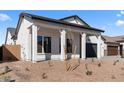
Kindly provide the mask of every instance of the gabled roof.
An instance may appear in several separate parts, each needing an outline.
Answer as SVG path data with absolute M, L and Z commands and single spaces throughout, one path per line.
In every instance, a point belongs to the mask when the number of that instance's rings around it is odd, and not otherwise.
M 85 27 L 85 26 L 72 23 L 67 22 L 60 20 L 49 18 L 41 16 L 31 14 L 27 13 L 21 13 L 21 16 L 28 16 L 32 18 L 33 19 L 37 19 L 41 20 L 46 21 L 57 23 L 67 25 L 76 27 L 81 28 L 92 30 L 100 31 L 101 32 L 105 32 L 103 30 L 91 27 Z
M 63 20 L 63 21 L 71 18 L 78 19 L 88 27 L 90 27 L 90 25 L 83 20 L 77 15 L 71 15 L 73 16 L 64 17 L 66 18 L 62 18 L 59 20 Z
M 103 39 L 104 38 L 106 43 L 115 43 L 124 42 L 124 36 L 122 35 L 123 36 L 118 36 L 112 37 L 103 35 Z
M 55 19 L 45 17 L 32 14 L 26 13 L 21 13 L 19 19 L 17 26 L 15 35 L 19 34 L 18 33 L 19 28 L 21 23 L 22 18 L 25 16 L 30 17 L 32 19 L 40 20 L 54 23 L 65 25 L 74 27 L 86 29 L 91 30 L 99 31 L 100 32 L 105 32 L 103 30 L 91 27 L 88 26 L 88 27 L 81 25 L 76 24 L 64 21 Z

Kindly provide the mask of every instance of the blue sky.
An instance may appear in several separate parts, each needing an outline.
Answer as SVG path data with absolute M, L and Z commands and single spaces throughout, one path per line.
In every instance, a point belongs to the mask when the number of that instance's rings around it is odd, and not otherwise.
M 72 15 L 77 15 L 89 24 L 90 26 L 98 28 L 105 30 L 105 31 L 104 35 L 115 36 L 120 35 L 124 35 L 124 11 L 122 10 L 74 10 L 76 11 L 72 10 L 49 10 L 51 11 L 45 10 L 36 10 L 38 11 L 34 10 L 32 11 L 20 10 L 22 11 L 18 10 L 10 10 L 2 11 L 1 9 L 0 14 L 0 45 L 4 43 L 5 41 L 6 31 L 7 27 L 16 27 L 18 21 L 19 15 L 22 12 L 26 12 L 34 14 L 57 19 Z

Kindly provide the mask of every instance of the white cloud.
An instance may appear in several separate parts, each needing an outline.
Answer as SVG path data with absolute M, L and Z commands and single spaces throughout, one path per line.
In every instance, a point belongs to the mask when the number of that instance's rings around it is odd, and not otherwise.
M 10 16 L 9 16 L 6 14 L 0 13 L 0 21 L 6 21 L 11 20 Z
M 106 25 L 111 26 L 114 24 L 110 23 Z
M 121 14 L 117 14 L 117 17 L 121 17 Z
M 119 12 L 123 15 L 124 15 L 124 11 L 122 10 Z
M 117 25 L 115 26 L 123 26 L 124 24 L 124 20 L 117 20 L 115 24 Z
M 116 14 L 117 17 L 120 17 L 124 15 L 124 10 L 121 10 L 120 13 Z

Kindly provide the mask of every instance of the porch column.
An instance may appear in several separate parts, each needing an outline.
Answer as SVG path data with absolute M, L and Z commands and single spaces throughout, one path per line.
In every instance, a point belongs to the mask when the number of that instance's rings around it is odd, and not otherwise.
M 97 48 L 97 58 L 100 59 L 101 57 L 101 35 L 98 35 Z
M 60 31 L 61 35 L 61 61 L 63 61 L 67 58 L 65 58 L 66 54 L 65 52 L 66 46 L 66 31 L 64 30 L 62 30 Z
M 38 30 L 36 25 L 32 25 L 32 52 L 31 56 L 32 54 L 32 60 L 34 64 L 37 60 L 36 55 L 37 57 L 37 30 Z
M 84 59 L 86 58 L 86 33 L 82 33 L 81 36 L 81 58 Z

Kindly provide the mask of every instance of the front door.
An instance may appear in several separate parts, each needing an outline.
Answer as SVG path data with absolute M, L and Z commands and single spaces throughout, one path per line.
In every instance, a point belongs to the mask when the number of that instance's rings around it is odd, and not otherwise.
M 97 57 L 97 44 L 93 43 L 95 44 L 91 43 L 86 43 L 86 57 Z

